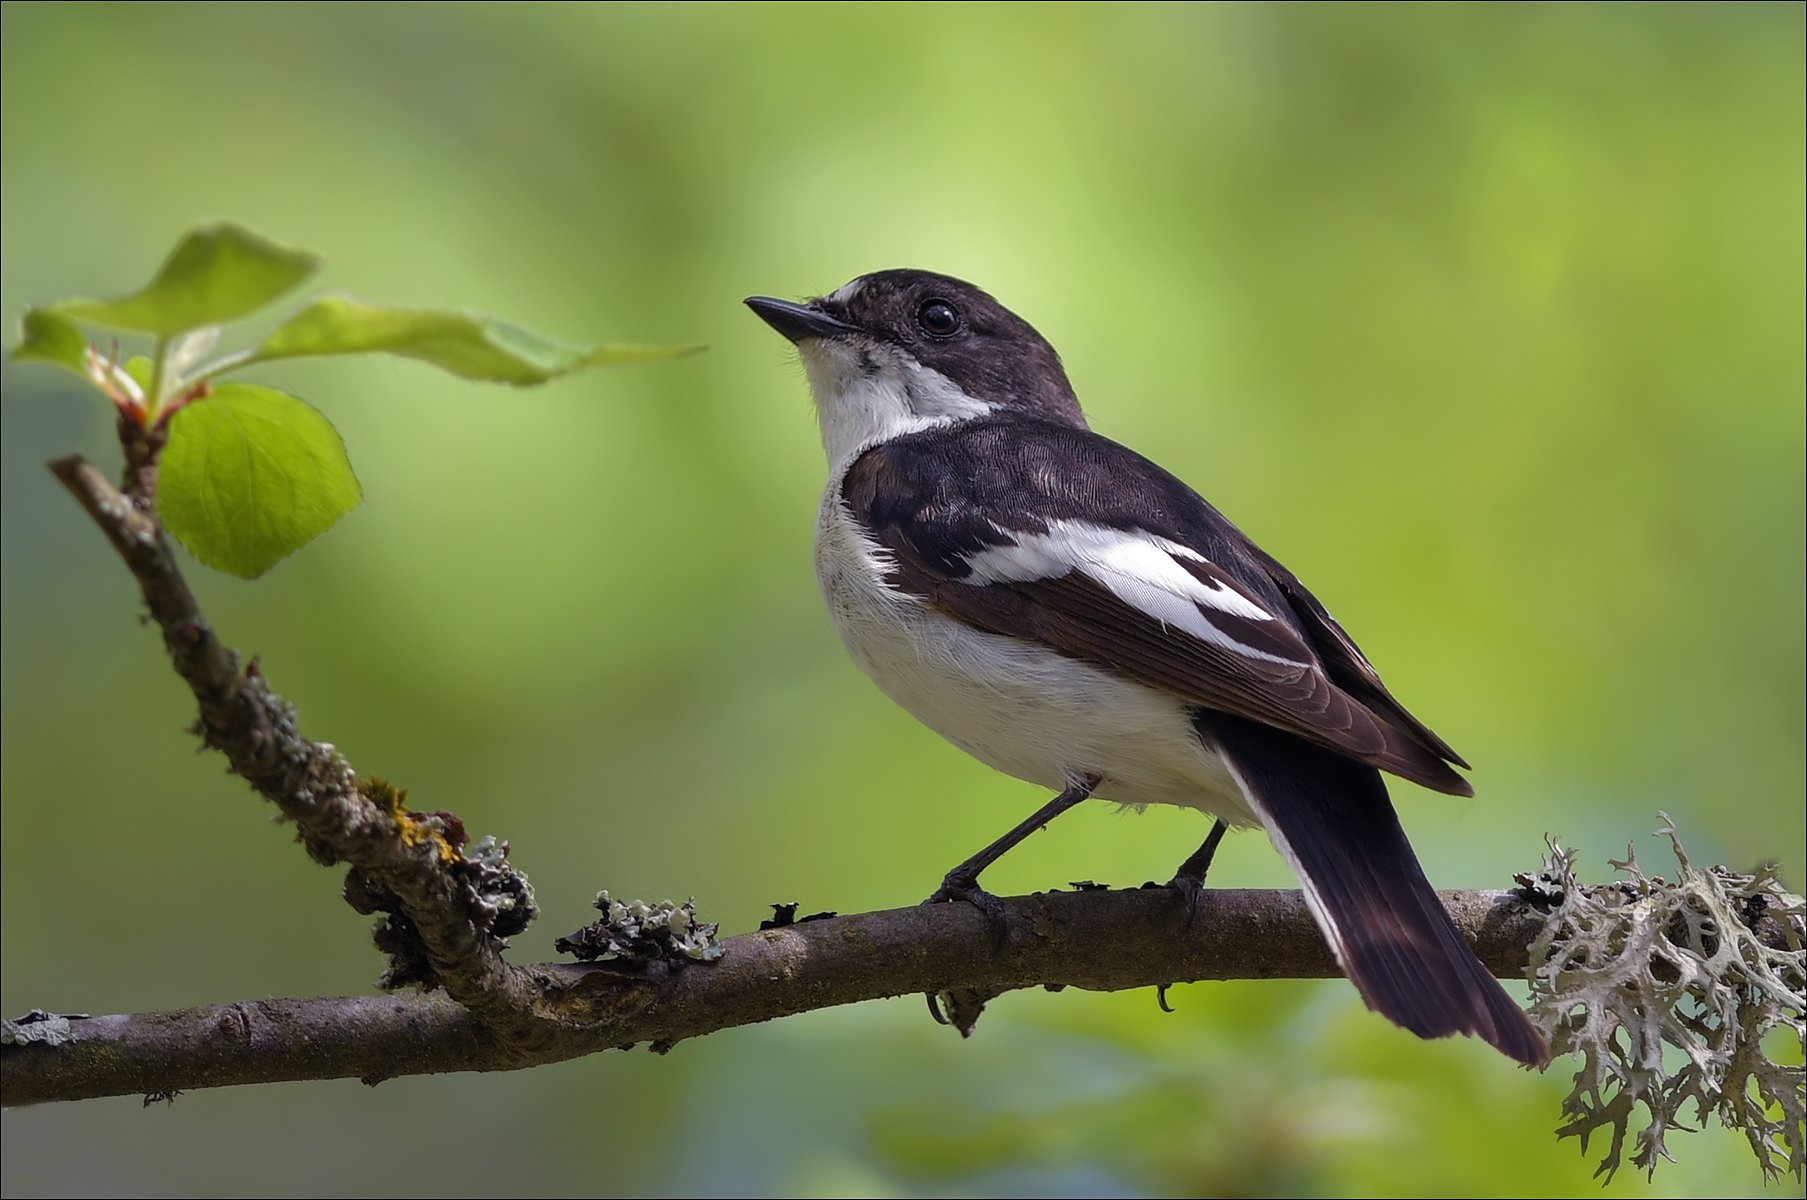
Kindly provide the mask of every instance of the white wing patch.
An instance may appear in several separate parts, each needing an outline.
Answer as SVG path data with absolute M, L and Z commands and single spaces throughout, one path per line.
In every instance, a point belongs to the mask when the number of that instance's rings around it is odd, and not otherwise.
M 1203 640 L 1252 658 L 1295 666 L 1308 664 L 1262 651 L 1239 641 L 1213 623 L 1202 609 L 1211 609 L 1248 621 L 1272 621 L 1274 616 L 1240 592 L 1221 582 L 1201 580 L 1177 560 L 1209 561 L 1189 548 L 1146 531 L 1114 529 L 1074 520 L 1054 520 L 1043 535 L 998 528 L 1015 544 L 988 548 L 965 559 L 974 574 L 989 583 L 1023 582 L 1060 577 L 1077 569 L 1105 587 L 1119 599 L 1156 620 Z

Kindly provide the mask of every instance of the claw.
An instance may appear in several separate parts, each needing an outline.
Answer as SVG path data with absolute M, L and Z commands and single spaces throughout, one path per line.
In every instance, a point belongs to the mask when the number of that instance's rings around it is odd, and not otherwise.
M 1180 892 L 1184 906 L 1183 929 L 1189 933 L 1194 926 L 1201 906 L 1205 879 L 1220 843 L 1227 829 L 1227 823 L 1218 819 L 1201 847 L 1181 865 L 1168 886 Z
M 1205 889 L 1203 880 L 1196 876 L 1182 873 L 1176 875 L 1166 886 L 1179 893 L 1183 907 L 1183 929 L 1188 934 L 1193 930 L 1200 910 Z
M 1076 778 L 1059 794 L 1000 838 L 949 872 L 934 893 L 923 902 L 924 906 L 951 901 L 965 901 L 983 913 L 989 927 L 994 952 L 1002 951 L 1008 939 L 1008 923 L 1002 901 L 977 885 L 979 874 L 1004 853 L 1063 812 L 1089 797 L 1100 780 L 1095 774 Z M 965 993 L 948 993 L 947 1014 L 943 1014 L 936 995 L 931 993 L 926 996 L 932 1014 L 939 1023 L 955 1025 L 965 1035 L 969 1034 L 988 996 Z
M 957 869 L 948 874 L 934 893 L 922 902 L 922 906 L 951 902 L 965 902 L 978 909 L 986 919 L 994 952 L 1002 951 L 1008 940 L 1008 921 L 1003 904 L 996 896 L 980 888 L 974 879 Z M 924 994 L 931 1015 L 938 1024 L 947 1025 L 956 1023 L 944 1014 L 938 993 L 930 992 Z M 970 1033 L 970 1022 L 962 1028 L 962 1033 Z M 976 1020 L 976 1010 L 972 1018 Z
M 963 901 L 978 909 L 987 921 L 994 950 L 1001 950 L 1008 940 L 1008 921 L 1003 904 L 997 897 L 978 886 L 975 880 L 956 870 L 948 874 L 939 888 L 922 902 L 923 906 L 955 901 Z

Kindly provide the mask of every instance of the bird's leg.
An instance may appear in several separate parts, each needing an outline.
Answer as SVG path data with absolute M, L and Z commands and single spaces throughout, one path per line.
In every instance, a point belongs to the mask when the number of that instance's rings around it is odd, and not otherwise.
M 1089 797 L 1099 781 L 1097 775 L 1080 778 L 1022 822 L 995 841 L 948 872 L 939 888 L 924 901 L 924 905 L 962 899 L 976 907 L 987 917 L 992 929 L 994 943 L 1001 946 L 1007 931 L 1000 903 L 995 897 L 978 886 L 979 874 L 1012 848 L 1063 812 Z
M 1218 818 L 1200 848 L 1183 862 L 1168 886 L 1181 892 L 1185 907 L 1185 927 L 1190 930 L 1195 921 L 1202 897 L 1205 878 L 1220 843 L 1227 830 L 1227 822 Z
M 923 904 L 927 905 L 960 899 L 973 905 L 985 916 L 991 931 L 994 949 L 1002 949 L 1009 929 L 998 898 L 977 886 L 978 875 L 1009 850 L 1062 813 L 1090 796 L 1100 779 L 1095 775 L 1082 777 L 1004 835 L 948 872 L 941 885 Z M 938 1023 L 945 1025 L 950 1021 L 943 1013 L 938 993 L 925 993 L 930 1013 Z M 977 1020 L 978 1008 L 974 1008 L 962 1025 L 962 1033 L 970 1033 L 972 1022 Z

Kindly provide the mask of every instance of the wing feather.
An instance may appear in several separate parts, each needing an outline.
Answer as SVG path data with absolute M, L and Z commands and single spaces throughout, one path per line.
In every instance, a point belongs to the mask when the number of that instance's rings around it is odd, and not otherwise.
M 1032 641 L 1170 693 L 1198 707 L 1252 719 L 1444 792 L 1473 794 L 1467 782 L 1448 766 L 1460 758 L 1394 700 L 1355 645 L 1301 584 L 1180 482 L 1131 451 L 1088 431 L 1059 426 L 991 430 L 975 425 L 897 439 L 867 451 L 847 472 L 841 499 L 892 559 L 891 583 L 976 628 Z

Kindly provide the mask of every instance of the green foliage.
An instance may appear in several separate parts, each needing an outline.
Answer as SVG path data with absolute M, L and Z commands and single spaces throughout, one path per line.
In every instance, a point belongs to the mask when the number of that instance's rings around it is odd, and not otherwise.
M 327 297 L 315 301 L 275 330 L 252 356 L 257 361 L 292 357 L 387 352 L 427 362 L 468 379 L 529 385 L 541 383 L 587 366 L 653 360 L 697 351 L 698 347 L 607 346 L 593 350 L 564 346 L 503 322 L 470 314 L 381 307 L 347 297 Z
M 229 382 L 215 386 L 203 400 L 185 405 L 172 419 L 169 443 L 162 456 L 158 508 L 166 527 L 203 563 L 242 578 L 257 577 L 355 508 L 362 494 L 337 431 L 317 410 L 295 397 L 265 386 Z
M 698 347 L 606 346 L 594 350 L 564 346 L 498 320 L 466 313 L 382 307 L 346 297 L 322 298 L 295 313 L 255 349 L 210 360 L 224 324 L 257 311 L 295 288 L 321 265 L 316 255 L 285 248 L 229 222 L 198 227 L 182 237 L 148 286 L 116 301 L 69 300 L 24 311 L 14 359 L 60 365 L 85 377 L 114 402 L 122 417 L 168 435 L 161 457 L 158 509 L 166 528 L 205 564 L 242 578 L 255 578 L 331 527 L 357 504 L 362 494 L 339 436 L 323 415 L 300 399 L 269 387 L 212 382 L 248 366 L 277 359 L 385 352 L 421 360 L 468 379 L 532 386 L 593 365 L 647 361 L 690 353 Z M 156 357 L 116 363 L 91 348 L 78 322 L 155 336 Z
M 317 269 L 321 261 L 313 254 L 281 247 L 249 231 L 226 222 L 197 228 L 182 237 L 150 283 L 137 293 L 113 301 L 67 300 L 53 306 L 57 311 L 76 320 L 109 328 L 147 333 L 165 337 L 241 318 L 267 305 L 293 289 Z
M 45 362 L 61 366 L 85 377 L 88 372 L 88 357 L 89 343 L 75 322 L 57 312 L 41 309 L 27 309 L 21 319 L 20 341 L 12 353 L 15 360 Z

